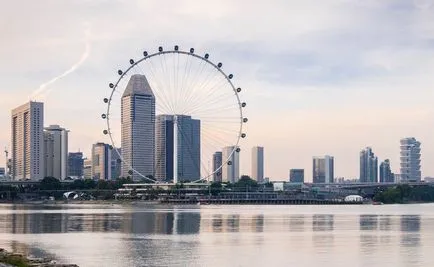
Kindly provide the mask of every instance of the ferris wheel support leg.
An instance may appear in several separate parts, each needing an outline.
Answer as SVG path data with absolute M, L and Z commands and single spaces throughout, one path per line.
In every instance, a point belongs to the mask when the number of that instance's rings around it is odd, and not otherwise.
M 173 126 L 173 183 L 176 184 L 178 183 L 178 120 L 176 115 L 174 115 Z

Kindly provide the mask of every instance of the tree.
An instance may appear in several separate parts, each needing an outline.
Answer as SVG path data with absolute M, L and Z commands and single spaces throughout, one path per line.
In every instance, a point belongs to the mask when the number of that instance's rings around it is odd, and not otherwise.
M 234 187 L 239 188 L 245 188 L 249 189 L 256 188 L 258 187 L 258 183 L 254 180 L 249 177 L 250 176 L 244 175 L 234 184 Z
M 62 186 L 60 182 L 57 178 L 53 177 L 46 177 L 42 179 L 40 183 L 40 189 L 43 190 L 59 190 L 63 187 Z

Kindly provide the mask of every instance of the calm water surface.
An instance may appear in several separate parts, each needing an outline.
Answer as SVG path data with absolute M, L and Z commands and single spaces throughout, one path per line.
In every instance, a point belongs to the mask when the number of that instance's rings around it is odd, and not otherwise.
M 434 266 L 434 205 L 330 206 L 156 206 L 141 204 L 124 205 L 50 205 L 45 206 L 19 205 L 0 205 L 0 246 L 9 250 L 38 257 L 49 256 L 62 262 L 75 263 L 83 267 L 88 266 L 306 266 L 336 266 Z

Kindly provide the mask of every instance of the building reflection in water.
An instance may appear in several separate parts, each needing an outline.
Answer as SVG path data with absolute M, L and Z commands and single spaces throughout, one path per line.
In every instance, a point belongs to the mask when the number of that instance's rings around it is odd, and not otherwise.
M 294 232 L 302 232 L 304 231 L 305 217 L 304 215 L 291 215 L 289 218 L 289 231 Z
M 402 233 L 401 236 L 401 245 L 405 247 L 418 247 L 420 244 L 420 232 L 421 228 L 420 215 L 402 215 L 401 217 L 400 224 L 400 228 Z
M 334 215 L 325 214 L 327 215 L 321 214 L 314 214 L 312 218 L 312 230 L 315 231 L 333 231 L 334 227 Z
M 359 216 L 359 226 L 361 231 L 371 231 L 378 230 L 378 215 L 370 215 L 363 214 Z
M 400 219 L 401 241 L 400 239 L 401 260 L 405 266 L 421 266 L 420 260 L 421 258 L 421 238 L 420 234 L 421 228 L 421 220 L 420 215 L 401 215 Z
M 333 247 L 332 243 L 334 242 L 334 235 L 332 231 L 334 230 L 334 215 L 324 214 L 316 214 L 312 216 L 312 229 L 314 233 L 312 238 L 313 244 L 315 248 L 319 249 L 318 253 L 326 253 Z
M 196 212 L 181 212 L 174 210 L 173 211 L 143 212 L 134 212 L 126 214 L 124 216 L 123 232 L 138 234 L 195 234 L 199 232 L 200 226 L 200 213 Z
M 392 216 L 390 215 L 381 215 L 379 219 L 379 227 L 380 231 L 391 231 L 392 227 Z

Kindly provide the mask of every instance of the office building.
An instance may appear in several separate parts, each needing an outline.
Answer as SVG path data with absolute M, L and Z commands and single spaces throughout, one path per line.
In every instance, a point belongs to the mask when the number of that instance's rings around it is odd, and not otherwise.
M 238 181 L 240 177 L 240 172 L 239 168 L 240 162 L 240 153 L 236 151 L 236 147 L 234 146 L 228 146 L 223 148 L 222 153 L 223 164 L 222 169 L 222 180 L 223 182 L 227 182 L 234 183 Z
M 334 181 L 333 176 L 334 178 L 334 157 L 326 155 L 327 156 L 321 157 L 314 157 L 313 160 L 313 183 L 333 183 Z
M 410 138 L 405 138 L 400 140 L 400 159 L 401 163 L 400 166 L 401 176 L 402 182 L 421 182 L 421 143 L 413 137 L 408 137 Z
M 81 152 L 72 152 L 68 153 L 68 177 L 75 178 L 73 179 L 83 178 L 84 176 L 84 164 L 83 153 Z
M 223 158 L 222 157 L 222 152 L 218 151 L 213 154 L 213 182 L 222 182 L 222 167 L 223 161 L 222 163 Z
M 394 174 L 392 173 L 389 159 L 387 159 L 380 164 L 380 183 L 393 183 L 394 181 Z
M 83 158 L 83 175 L 84 179 L 92 179 L 92 159 Z
M 97 143 L 92 146 L 92 160 L 91 177 L 94 179 L 110 180 L 111 178 L 111 152 L 110 147 L 108 144 L 102 143 Z
M 122 166 L 122 177 L 130 176 L 133 180 L 141 180 L 143 176 L 154 176 L 155 154 L 155 97 L 145 75 L 132 75 L 128 83 L 122 96 L 121 105 L 121 142 L 123 163 Z M 133 168 L 136 172 L 130 172 Z
M 68 165 L 68 130 L 62 128 L 58 125 L 51 125 L 44 129 L 44 177 L 54 177 L 58 179 L 63 180 L 68 177 L 67 169 Z
M 361 183 L 377 183 L 378 181 L 378 160 L 377 158 L 372 151 L 371 147 L 367 147 L 360 152 L 360 176 L 359 178 Z
M 191 116 L 181 115 L 158 115 L 156 118 L 156 133 L 155 138 L 156 142 L 155 149 L 155 155 L 156 167 L 155 178 L 159 181 L 176 182 L 197 180 L 201 178 L 200 171 L 201 166 L 200 155 L 201 151 L 200 134 L 200 120 L 192 119 Z M 177 166 L 174 165 L 175 159 L 174 154 L 177 150 Z M 174 181 L 174 176 L 175 168 L 177 171 L 177 181 Z
M 263 183 L 264 181 L 264 148 L 259 146 L 257 146 L 252 148 L 252 171 L 251 178 L 259 183 Z
M 0 168 L 0 177 L 5 177 L 6 175 L 6 173 L 5 168 L 1 167 Z
M 11 123 L 11 139 L 12 143 L 11 148 L 11 176 L 13 180 L 24 179 L 41 180 L 44 176 L 43 133 L 44 113 L 43 103 L 31 101 L 12 110 Z
M 289 181 L 292 183 L 304 183 L 304 169 L 290 169 Z
M 113 148 L 111 154 L 111 179 L 118 179 L 120 176 L 121 178 L 121 169 L 122 165 L 121 158 L 121 148 Z

